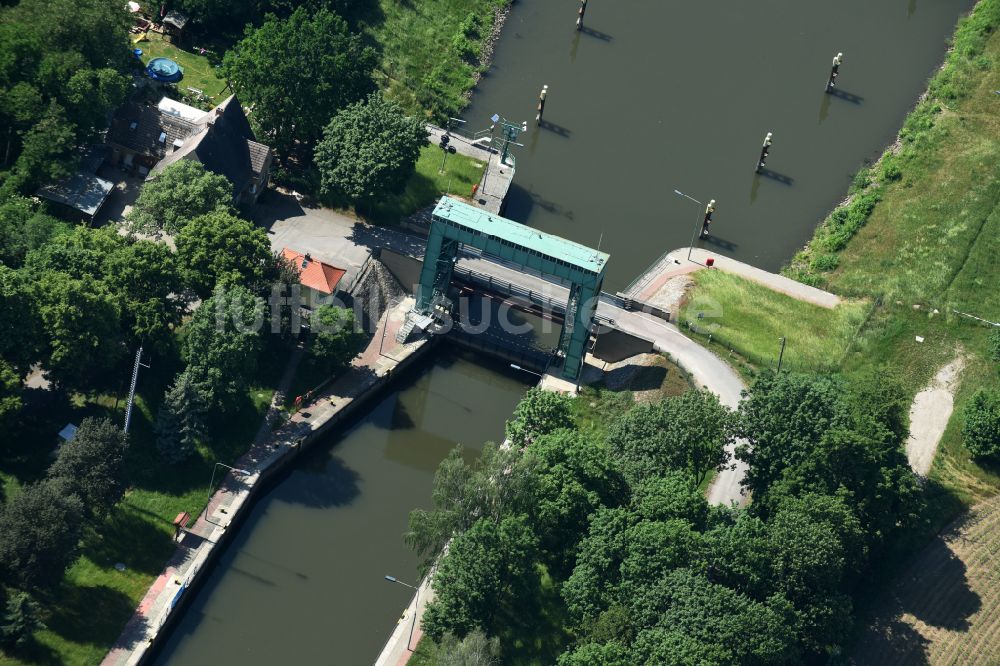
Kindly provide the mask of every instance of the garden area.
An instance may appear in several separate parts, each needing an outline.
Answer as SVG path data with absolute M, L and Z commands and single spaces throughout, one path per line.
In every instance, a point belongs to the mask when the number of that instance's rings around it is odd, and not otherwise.
M 184 102 L 206 110 L 223 101 L 227 85 L 220 70 L 222 57 L 221 46 L 217 44 L 206 48 L 203 54 L 195 47 L 187 51 L 168 41 L 160 34 L 148 31 L 143 39 L 134 44 L 135 48 L 139 48 L 143 51 L 142 62 L 145 67 L 152 59 L 160 57 L 171 59 L 181 67 L 184 76 L 176 85 L 179 94 Z M 189 90 L 190 87 L 201 91 L 201 96 Z

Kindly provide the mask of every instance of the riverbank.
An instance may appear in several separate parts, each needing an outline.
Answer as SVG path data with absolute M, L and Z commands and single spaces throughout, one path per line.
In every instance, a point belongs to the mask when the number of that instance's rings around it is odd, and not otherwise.
M 871 299 L 872 307 L 848 345 L 826 369 L 851 375 L 875 367 L 902 379 L 911 397 L 929 384 L 937 371 L 961 352 L 970 355 L 955 396 L 955 408 L 930 471 L 933 533 L 966 507 L 1000 491 L 1000 476 L 974 463 L 961 441 L 962 409 L 976 388 L 1000 385 L 1000 376 L 987 360 L 987 326 L 960 313 L 970 313 L 991 321 L 1000 321 L 1000 240 L 1000 88 L 1000 0 L 982 0 L 958 28 L 945 64 L 929 82 L 928 89 L 904 123 L 897 139 L 875 167 L 857 176 L 849 203 L 839 207 L 819 226 L 813 239 L 783 271 L 786 276 L 824 288 L 847 299 Z M 763 307 L 756 299 L 727 299 L 724 316 L 739 321 L 779 319 L 791 340 L 803 324 L 791 310 L 773 306 L 781 298 L 774 294 Z M 779 351 L 772 336 L 742 340 L 740 352 L 751 361 L 749 371 L 773 365 Z M 691 303 L 719 296 L 708 283 L 689 292 Z
M 369 345 L 354 361 L 351 368 L 316 397 L 315 401 L 292 416 L 287 424 L 270 432 L 267 424 L 249 452 L 234 463 L 235 474 L 227 474 L 205 509 L 192 526 L 183 530 L 178 547 L 142 600 L 117 641 L 102 662 L 105 666 L 139 663 L 166 633 L 164 629 L 180 615 L 187 601 L 186 590 L 198 584 L 235 530 L 227 531 L 231 525 L 240 521 L 265 481 L 284 467 L 328 429 L 350 415 L 396 373 L 410 365 L 433 345 L 429 338 L 406 344 L 395 343 L 395 335 L 411 302 L 405 301 L 384 314 Z

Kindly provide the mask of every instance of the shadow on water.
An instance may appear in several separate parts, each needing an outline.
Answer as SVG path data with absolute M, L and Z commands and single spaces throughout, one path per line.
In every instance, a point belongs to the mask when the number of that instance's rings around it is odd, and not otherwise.
M 294 473 L 294 483 L 282 484 L 281 500 L 290 503 L 315 508 L 328 508 L 350 505 L 360 494 L 359 482 L 361 476 L 354 470 L 346 466 L 342 459 L 335 455 L 330 455 L 324 462 L 320 469 L 311 466 L 307 469 L 299 470 Z
M 711 247 L 721 251 L 732 252 L 736 251 L 739 247 L 737 243 L 712 235 L 700 238 L 700 243 L 704 246 L 711 246 Z
M 855 105 L 861 105 L 864 101 L 864 97 L 860 96 L 838 88 L 833 88 L 826 94 L 831 97 L 836 98 Z
M 538 124 L 539 129 L 543 129 L 563 138 L 570 138 L 572 131 L 555 123 L 542 119 Z
M 794 178 L 766 168 L 761 168 L 758 172 L 758 176 L 772 180 L 786 186 L 792 186 L 794 182 Z
M 578 32 L 604 42 L 611 42 L 613 39 L 612 35 L 590 28 L 585 25 Z

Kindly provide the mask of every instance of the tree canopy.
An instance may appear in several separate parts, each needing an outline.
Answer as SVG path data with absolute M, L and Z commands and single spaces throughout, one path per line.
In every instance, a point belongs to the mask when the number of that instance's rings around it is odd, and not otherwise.
M 310 353 L 315 362 L 329 372 L 340 370 L 350 364 L 365 336 L 359 329 L 352 309 L 328 305 L 323 305 L 316 309 L 310 319 L 310 329 L 313 335 L 310 349 Z
M 264 293 L 278 277 L 278 263 L 272 252 L 266 232 L 252 223 L 228 212 L 217 210 L 192 220 L 183 226 L 176 236 L 177 253 L 176 258 L 184 284 L 201 298 L 207 298 L 218 285 L 241 285 L 257 293 Z
M 966 446 L 975 457 L 982 459 L 1000 459 L 1000 392 L 980 388 L 973 396 L 964 411 L 965 422 L 962 429 Z
M 364 45 L 360 37 L 350 32 L 345 21 L 336 14 L 324 8 L 314 11 L 299 6 L 286 20 L 270 14 L 259 28 L 248 27 L 245 37 L 225 54 L 223 73 L 242 102 L 255 109 L 250 118 L 259 137 L 274 148 L 280 156 L 288 156 L 300 143 L 305 155 L 311 156 L 312 150 L 335 111 L 363 97 L 374 87 L 370 74 L 377 62 L 374 50 Z
M 124 463 L 126 440 L 124 432 L 109 419 L 85 418 L 80 424 L 73 439 L 62 445 L 56 460 L 48 469 L 49 478 L 64 479 L 73 493 L 79 496 L 87 513 L 92 516 L 101 516 L 120 500 L 125 491 Z
M 216 211 L 231 212 L 233 199 L 231 183 L 226 177 L 209 171 L 198 161 L 184 159 L 171 164 L 152 180 L 145 183 L 133 207 L 126 217 L 132 231 L 138 233 L 151 234 L 161 231 L 174 235 L 190 221 Z
M 218 287 L 211 297 L 200 305 L 185 328 L 184 352 L 189 380 L 198 385 L 199 392 L 214 405 L 233 406 L 244 392 L 256 368 L 261 345 L 261 330 L 264 314 L 264 302 L 244 287 L 236 285 L 228 288 Z
M 400 106 L 383 98 L 380 93 L 374 93 L 366 100 L 346 107 L 337 112 L 324 130 L 323 138 L 316 147 L 315 160 L 321 175 L 321 192 L 329 198 L 344 197 L 354 201 L 368 203 L 387 195 L 400 192 L 414 171 L 421 147 L 426 144 L 428 135 L 423 119 L 406 117 Z
M 12 167 L 11 175 L 3 185 L 3 193 L 30 192 L 45 181 L 69 175 L 74 165 L 77 146 L 105 127 L 109 113 L 123 102 L 128 88 L 128 14 L 123 5 L 96 0 L 24 0 L 0 12 L 0 168 Z

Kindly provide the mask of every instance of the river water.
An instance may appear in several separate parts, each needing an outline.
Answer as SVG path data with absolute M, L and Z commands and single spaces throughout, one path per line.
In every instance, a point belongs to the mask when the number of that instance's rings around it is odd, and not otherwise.
M 688 244 L 704 208 L 673 193 L 675 188 L 701 201 L 718 200 L 709 248 L 768 269 L 777 269 L 809 238 L 817 222 L 843 196 L 854 170 L 889 142 L 944 53 L 946 39 L 972 0 L 754 0 L 590 0 L 582 33 L 573 30 L 577 2 L 521 0 L 514 4 L 488 76 L 484 78 L 466 115 L 468 132 L 487 127 L 493 112 L 530 126 L 516 152 L 517 173 L 506 216 L 611 253 L 606 288 L 621 288 L 666 250 Z M 401 543 L 409 510 L 429 503 L 433 470 L 456 442 L 478 451 L 482 442 L 497 438 L 531 375 L 515 375 L 505 366 L 480 365 L 445 351 L 431 365 L 407 374 L 354 425 L 323 443 L 282 475 L 255 505 L 155 659 L 160 664 L 372 663 L 410 597 L 410 591 L 382 580 L 387 573 L 415 583 L 417 558 Z M 822 93 L 834 53 L 845 52 L 836 97 Z M 766 175 L 752 173 L 764 135 L 775 132 Z M 533 127 L 535 103 L 542 83 L 551 85 L 543 128 Z
M 688 245 L 705 208 L 673 194 L 675 188 L 700 201 L 718 200 L 708 248 L 770 270 L 776 270 L 809 239 L 815 226 L 844 195 L 855 170 L 890 142 L 943 56 L 958 17 L 973 6 L 972 0 L 687 0 L 590 0 L 583 33 L 574 31 L 577 1 L 519 0 L 514 5 L 495 53 L 494 65 L 482 81 L 465 116 L 469 132 L 487 127 L 494 112 L 518 123 L 527 119 L 529 130 L 515 150 L 517 172 L 505 216 L 611 253 L 606 288 L 621 289 L 664 251 Z M 769 131 L 775 133 L 766 176 L 753 175 L 764 136 Z M 836 97 L 823 93 L 835 53 L 844 52 Z M 543 83 L 550 86 L 542 129 L 533 125 L 538 95 Z
M 459 442 L 474 455 L 485 441 L 502 439 L 504 424 L 532 377 L 500 366 L 479 363 L 450 351 L 442 351 L 429 363 L 397 378 L 393 390 L 372 405 L 369 412 L 345 432 L 320 443 L 274 483 L 272 489 L 260 498 L 188 607 L 155 661 L 159 664 L 211 665 L 239 663 L 243 666 L 285 664 L 372 664 L 413 593 L 382 578 L 387 574 L 415 584 L 417 557 L 402 542 L 410 509 L 429 505 L 432 476 L 439 462 Z

